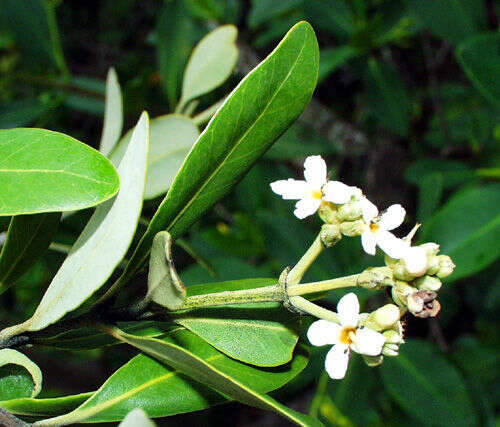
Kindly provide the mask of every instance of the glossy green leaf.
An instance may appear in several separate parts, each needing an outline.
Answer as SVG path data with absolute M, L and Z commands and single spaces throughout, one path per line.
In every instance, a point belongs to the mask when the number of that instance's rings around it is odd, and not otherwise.
M 150 150 L 148 159 L 148 163 L 145 195 L 145 199 L 151 199 L 165 193 L 171 185 L 186 156 L 199 135 L 199 131 L 193 121 L 184 116 L 172 114 L 158 117 L 150 121 Z M 132 131 L 129 131 L 121 140 L 111 155 L 111 160 L 116 166 L 123 156 L 130 141 Z
M 179 323 L 215 347 L 220 351 L 235 359 L 258 366 L 277 366 L 287 363 L 292 359 L 293 351 L 298 340 L 298 331 L 300 323 L 300 318 L 282 307 L 281 303 L 256 303 L 254 304 L 239 304 L 194 310 L 174 320 Z M 245 280 L 231 281 L 188 287 L 188 296 L 217 292 L 256 288 L 276 284 L 276 279 L 247 279 Z
M 449 255 L 457 266 L 454 273 L 445 280 L 452 281 L 469 276 L 481 270 L 494 261 L 500 256 L 500 247 L 498 243 L 500 236 L 500 215 L 496 207 L 500 206 L 500 184 L 493 184 L 487 186 L 469 189 L 459 193 L 446 204 L 424 225 L 421 236 L 421 241 L 432 241 L 441 245 L 441 253 Z
M 436 35 L 456 44 L 468 37 L 484 29 L 486 24 L 484 3 L 473 0 L 411 0 L 410 7 L 414 15 Z
M 106 91 L 105 108 L 103 129 L 99 148 L 100 152 L 107 156 L 111 153 L 114 147 L 118 141 L 121 135 L 123 123 L 123 111 L 121 90 L 117 75 L 113 67 L 108 72 L 106 83 Z
M 168 98 L 171 110 L 174 110 L 179 96 L 183 71 L 194 43 L 193 36 L 195 27 L 187 7 L 185 0 L 172 0 L 164 3 L 158 17 L 157 25 L 156 29 L 157 33 L 157 58 L 159 70 L 162 80 L 162 86 Z
M 390 130 L 401 136 L 406 136 L 409 130 L 410 114 L 410 105 L 409 98 L 404 83 L 394 68 L 382 62 L 378 62 L 375 58 L 368 59 L 368 66 L 365 78 L 366 96 L 369 109 L 377 119 L 386 127 Z
M 12 364 L 21 366 L 28 371 L 32 378 L 34 386 L 31 393 L 31 397 L 36 397 L 40 393 L 42 386 L 42 373 L 39 367 L 26 356 L 24 354 L 12 349 L 2 349 L 0 352 L 0 367 Z
M 343 46 L 321 50 L 320 55 L 319 82 L 321 82 L 340 67 L 346 63 L 351 59 L 362 54 L 360 51 L 349 45 L 345 45 Z
M 119 425 L 119 427 L 153 427 L 157 425 L 148 418 L 147 414 L 140 408 L 136 408 L 129 412 L 123 420 Z
M 113 374 L 93 396 L 72 413 L 47 421 L 43 425 L 52 425 L 82 421 L 93 423 L 119 421 L 133 408 L 140 407 L 152 418 L 162 417 L 199 410 L 227 401 L 222 395 L 199 383 L 178 371 L 163 364 L 143 354 L 135 357 Z M 260 369 L 234 361 L 204 342 L 193 334 L 178 326 L 170 333 L 172 342 L 158 342 L 179 352 L 179 356 L 184 354 L 193 355 L 204 366 L 209 366 L 235 378 L 260 393 L 265 393 L 282 386 L 298 374 L 307 365 L 307 354 L 303 348 L 298 348 L 292 363 L 277 369 Z M 172 343 L 173 341 L 185 348 L 184 349 Z
M 61 214 L 58 212 L 53 213 L 46 213 L 34 215 L 24 215 L 14 216 L 11 220 L 5 242 L 0 253 L 0 294 L 2 293 L 27 271 L 41 256 L 50 244 L 57 230 Z
M 232 25 L 226 25 L 217 28 L 209 33 L 197 44 L 190 57 L 184 74 L 181 100 L 179 102 L 179 109 L 189 101 L 209 92 L 216 88 L 226 81 L 230 75 L 236 63 L 238 55 L 238 50 L 235 44 L 238 32 L 236 27 Z
M 168 232 L 164 231 L 157 234 L 154 239 L 151 251 L 148 278 L 148 292 L 146 298 L 155 303 L 170 310 L 177 310 L 181 308 L 186 297 L 186 289 L 178 275 L 173 262 L 171 246 L 172 242 L 171 236 Z
M 42 329 L 58 320 L 67 313 L 75 309 L 103 285 L 126 253 L 134 234 L 142 207 L 148 147 L 148 120 L 147 113 L 143 113 L 136 127 L 129 147 L 118 169 L 122 186 L 116 198 L 98 207 L 72 248 L 65 261 L 55 276 L 32 317 L 22 324 L 3 331 L 5 337 L 25 331 L 34 331 Z
M 457 59 L 467 75 L 477 89 L 491 102 L 498 108 L 500 105 L 500 84 L 498 81 L 498 76 L 500 72 L 500 33 L 496 32 L 477 35 L 466 40 L 457 47 L 456 54 Z
M 42 418 L 53 417 L 67 413 L 73 410 L 93 395 L 93 392 L 54 398 L 35 399 L 27 397 L 0 401 L 0 407 L 3 408 L 13 414 L 25 417 Z
M 308 23 L 302 22 L 293 27 L 273 52 L 245 78 L 240 83 L 228 97 L 202 133 L 183 164 L 166 197 L 161 204 L 118 283 L 127 282 L 146 261 L 154 237 L 159 231 L 168 230 L 174 239 L 179 237 L 216 202 L 226 194 L 243 176 L 254 163 L 288 127 L 298 116 L 309 102 L 316 83 L 318 68 L 318 46 L 314 32 Z
M 464 383 L 454 366 L 438 353 L 426 342 L 414 340 L 410 340 L 401 347 L 399 355 L 394 358 L 387 358 L 379 369 L 385 386 L 393 398 L 404 410 L 417 419 L 424 425 L 451 425 L 459 427 L 468 427 L 477 425 L 477 419 Z
M 96 205 L 110 198 L 117 192 L 119 185 L 119 178 L 111 163 L 96 150 L 64 134 L 41 129 L 19 128 L 7 130 L 0 130 L 0 215 L 15 215 L 56 211 L 63 211 L 81 209 Z

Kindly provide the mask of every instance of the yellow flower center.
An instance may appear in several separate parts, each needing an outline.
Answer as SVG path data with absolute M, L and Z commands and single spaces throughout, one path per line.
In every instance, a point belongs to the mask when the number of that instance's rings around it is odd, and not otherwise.
M 340 343 L 347 345 L 351 345 L 353 341 L 356 332 L 356 328 L 354 327 L 346 327 L 348 328 L 343 328 L 340 334 Z
M 374 222 L 370 223 L 369 227 L 371 232 L 375 233 L 376 232 L 379 230 L 379 225 L 376 223 L 372 223 Z
M 321 191 L 315 190 L 312 191 L 312 196 L 314 199 L 318 199 L 321 200 L 323 195 Z

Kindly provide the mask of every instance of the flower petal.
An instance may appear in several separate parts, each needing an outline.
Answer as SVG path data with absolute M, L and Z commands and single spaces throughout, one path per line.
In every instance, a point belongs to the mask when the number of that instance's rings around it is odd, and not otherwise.
M 342 327 L 355 327 L 358 325 L 359 315 L 360 308 L 358 299 L 355 293 L 350 292 L 341 298 L 337 305 L 337 309 L 339 317 L 340 322 Z
M 394 259 L 400 259 L 406 254 L 408 247 L 407 243 L 401 239 L 398 238 L 388 231 L 381 229 L 375 233 L 376 242 L 381 249 L 390 257 Z
M 363 219 L 367 224 L 371 222 L 375 217 L 377 217 L 379 212 L 377 207 L 365 197 L 362 197 L 360 200 L 362 212 Z
M 307 336 L 311 344 L 315 346 L 321 346 L 329 344 L 332 345 L 338 343 L 340 338 L 341 326 L 336 323 L 321 319 L 312 323 L 308 329 Z
M 296 203 L 295 208 L 294 214 L 300 219 L 302 219 L 315 213 L 318 209 L 320 207 L 321 201 L 320 199 L 315 199 L 311 197 L 307 197 L 300 200 Z
M 362 246 L 365 252 L 371 255 L 375 255 L 376 251 L 376 237 L 374 233 L 372 233 L 368 228 L 362 233 L 361 238 L 361 240 Z
M 330 202 L 337 204 L 343 204 L 349 202 L 354 193 L 355 188 L 347 185 L 339 181 L 328 181 L 323 188 L 323 192 L 324 194 L 323 199 Z
M 327 167 L 325 162 L 320 155 L 315 156 L 311 156 L 307 157 L 304 163 L 304 175 L 305 179 L 310 186 L 314 189 L 320 191 L 323 186 L 327 181 Z
M 286 200 L 299 200 L 305 197 L 310 193 L 308 184 L 304 181 L 300 180 L 295 180 L 291 178 L 287 180 L 279 180 L 271 183 L 270 185 L 273 192 L 277 194 L 282 196 Z
M 358 328 L 355 335 L 355 341 L 351 345 L 352 350 L 360 354 L 375 356 L 379 355 L 385 342 L 385 337 L 380 333 L 374 330 L 367 328 Z
M 392 230 L 400 226 L 404 219 L 406 212 L 404 208 L 400 204 L 396 204 L 391 206 L 381 214 L 378 224 L 381 229 L 388 230 Z
M 424 275 L 427 271 L 428 267 L 428 263 L 427 254 L 425 249 L 417 246 L 418 247 L 408 247 L 405 252 L 403 259 L 406 268 L 409 273 L 415 276 L 420 276 Z
M 348 366 L 349 356 L 349 349 L 347 345 L 337 344 L 331 348 L 327 354 L 325 361 L 325 368 L 329 376 L 333 379 L 340 379 L 344 378 Z

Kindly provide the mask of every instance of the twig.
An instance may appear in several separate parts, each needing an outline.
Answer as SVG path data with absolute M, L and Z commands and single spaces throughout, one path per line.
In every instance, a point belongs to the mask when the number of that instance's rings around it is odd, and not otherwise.
M 32 424 L 29 424 L 19 419 L 5 410 L 1 408 L 0 409 L 0 426 L 9 427 L 16 427 L 29 426 Z

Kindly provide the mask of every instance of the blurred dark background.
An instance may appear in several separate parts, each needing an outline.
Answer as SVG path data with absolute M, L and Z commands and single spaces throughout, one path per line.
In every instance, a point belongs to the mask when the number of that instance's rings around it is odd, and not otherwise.
M 322 368 L 324 352 L 315 352 L 307 369 L 291 384 L 276 393 L 279 399 L 296 409 L 313 412 L 329 425 L 447 425 L 448 412 L 458 412 L 465 425 L 497 426 L 500 391 L 498 378 L 500 282 L 499 266 L 500 148 L 500 40 L 498 33 L 499 4 L 491 0 L 264 0 L 80 1 L 0 0 L 0 128 L 35 126 L 63 132 L 96 147 L 102 130 L 106 73 L 111 66 L 117 70 L 123 93 L 126 132 L 145 108 L 152 117 L 171 112 L 177 93 L 167 92 L 166 75 L 175 75 L 179 83 L 191 49 L 207 32 L 224 23 L 238 26 L 239 59 L 234 74 L 221 88 L 201 98 L 197 111 L 202 111 L 228 93 L 246 73 L 268 54 L 291 26 L 304 18 L 314 26 L 321 49 L 320 79 L 310 106 L 227 198 L 191 229 L 187 241 L 214 266 L 215 274 L 211 275 L 180 249 L 176 249 L 177 266 L 185 283 L 191 284 L 248 277 L 273 277 L 301 256 L 321 225 L 317 218 L 301 222 L 292 216 L 293 205 L 272 194 L 268 186 L 272 180 L 301 176 L 304 157 L 321 153 L 329 165 L 331 176 L 361 188 L 381 208 L 400 202 L 409 212 L 399 235 L 409 231 L 417 221 L 424 223 L 420 236 L 440 244 L 442 252 L 451 256 L 458 267 L 439 293 L 442 311 L 436 319 L 406 318 L 406 353 L 376 369 L 367 369 L 361 360 L 354 359 L 347 378 L 341 382 L 326 381 Z M 95 390 L 134 352 L 123 346 L 104 351 L 67 352 L 33 349 L 33 356 L 44 372 L 44 396 Z M 52 249 L 17 285 L 1 296 L 0 324 L 13 324 L 30 316 L 64 255 Z M 364 256 L 358 239 L 344 239 L 338 246 L 322 255 L 305 279 L 318 280 L 360 272 L 365 266 L 382 265 L 383 259 Z M 164 425 L 282 425 L 280 418 L 235 403 L 192 414 L 167 418 Z M 69 246 L 76 239 L 91 212 L 80 212 L 62 223 L 56 241 Z M 448 382 L 449 396 L 420 395 L 419 387 L 433 387 L 434 381 Z M 360 292 L 366 310 L 382 304 L 387 296 Z M 145 202 L 145 215 L 151 217 L 162 198 Z M 341 293 L 333 292 L 324 303 L 333 308 Z M 9 220 L 1 218 L 1 231 L 5 231 Z M 418 371 L 404 370 L 404 360 Z

